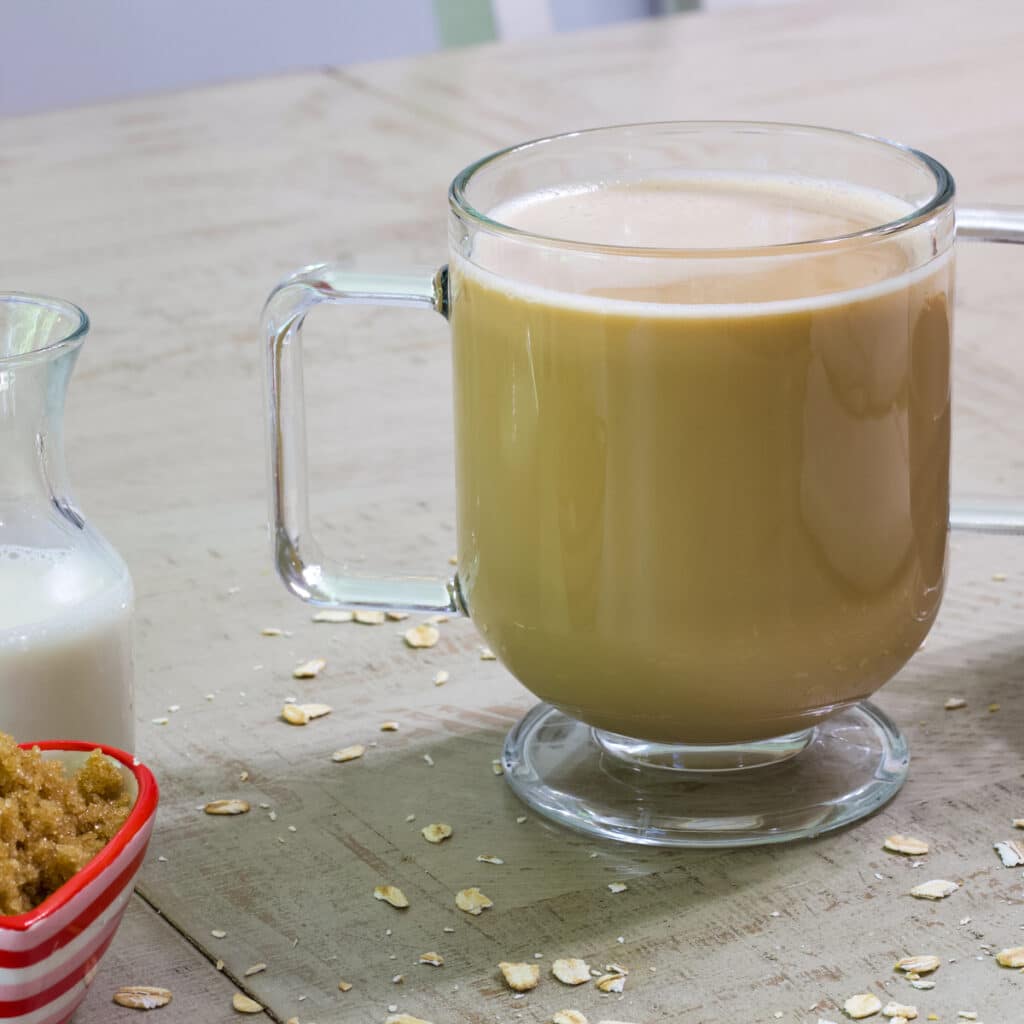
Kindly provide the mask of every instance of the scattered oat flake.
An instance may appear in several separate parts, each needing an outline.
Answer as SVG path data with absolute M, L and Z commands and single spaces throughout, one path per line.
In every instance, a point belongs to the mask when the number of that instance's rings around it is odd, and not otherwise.
M 1004 573 L 996 573 L 992 575 L 992 580 L 995 582 L 1005 582 L 1007 579 L 1007 575 Z
M 906 973 L 914 973 L 918 975 L 930 973 L 938 969 L 942 963 L 935 955 L 916 955 L 902 958 L 896 962 L 895 969 Z
M 232 998 L 232 1006 L 237 1012 L 249 1014 L 254 1014 L 263 1012 L 264 1007 L 254 1000 L 240 992 L 236 992 Z
M 400 727 L 398 721 L 389 720 L 381 723 L 379 727 L 379 731 L 390 732 L 398 732 Z
M 246 770 L 244 770 L 239 773 L 239 781 L 244 782 L 248 781 L 250 777 L 250 773 Z
M 587 1018 L 580 1011 L 569 1009 L 555 1012 L 552 1017 L 552 1024 L 588 1024 Z
M 224 961 L 218 958 L 215 963 L 215 969 L 218 971 L 223 971 L 224 967 Z
M 264 972 L 267 968 L 267 964 L 260 962 L 248 967 L 244 972 L 244 976 L 252 976 Z
M 1013 840 L 995 842 L 994 847 L 1004 866 L 1010 868 L 1024 865 L 1024 843 Z
M 451 837 L 453 830 L 449 824 L 443 823 L 434 823 L 426 826 L 421 829 L 421 833 L 427 841 L 434 844 L 438 844 Z
M 375 886 L 373 893 L 375 899 L 387 902 L 392 906 L 400 909 L 409 907 L 409 902 L 406 896 L 398 887 L 388 884 Z
M 396 611 L 388 611 L 384 613 L 387 620 L 396 622 L 403 621 L 409 617 L 408 612 Z
M 967 703 L 965 699 L 961 697 L 950 697 L 944 702 L 944 710 L 953 710 L 965 708 Z
M 492 773 L 497 776 L 500 776 L 504 774 L 504 767 L 502 761 L 499 759 L 493 759 L 491 762 Z
M 528 819 L 526 815 L 520 815 L 522 816 L 517 816 L 515 820 L 517 824 L 521 824 L 525 823 Z
M 951 881 L 940 879 L 935 879 L 913 887 L 910 891 L 910 895 L 916 898 L 935 900 L 946 898 L 959 889 L 959 885 Z
M 1001 966 L 1011 968 L 1024 968 L 1024 946 L 1003 949 L 996 954 L 996 960 Z
M 626 975 L 619 973 L 608 973 L 597 978 L 595 983 L 597 988 L 603 992 L 610 993 L 619 993 L 623 992 L 626 980 Z
M 169 724 L 169 718 L 165 717 L 159 717 L 151 720 L 154 725 L 164 726 Z
M 477 856 L 476 860 L 479 862 L 495 865 L 502 865 L 505 863 L 502 858 L 488 854 L 482 854 Z
M 326 667 L 326 659 L 320 658 L 315 658 L 299 664 L 293 669 L 292 674 L 293 678 L 299 679 L 314 678 Z
M 482 645 L 479 649 L 480 655 L 480 660 L 497 660 L 495 653 L 490 648 Z
M 210 933 L 212 937 L 219 939 L 226 938 L 227 932 L 221 929 L 213 929 Z
M 522 992 L 532 990 L 538 986 L 540 971 L 538 966 L 534 964 L 503 962 L 498 965 L 507 984 L 513 991 Z
M 885 849 L 889 851 L 912 856 L 919 856 L 929 853 L 929 847 L 927 842 L 908 835 L 895 834 L 886 838 L 883 845 Z
M 239 799 L 221 799 L 207 803 L 203 808 L 204 812 L 209 815 L 221 816 L 226 815 L 238 815 L 250 812 L 250 805 L 247 801 Z
M 966 1020 L 976 1021 L 978 1018 L 977 1012 L 960 1010 L 957 1014 L 958 1018 Z
M 609 891 L 616 894 L 626 891 L 628 887 L 627 883 L 617 881 L 608 884 Z
M 894 1002 L 889 1002 L 881 1011 L 884 1016 L 894 1018 L 903 1018 L 907 1020 L 915 1019 L 918 1015 L 918 1009 L 911 1005 L 905 1005 Z
M 405 1013 L 391 1013 L 385 1020 L 384 1024 L 431 1024 L 431 1022 Z M 390 1012 L 393 1007 L 388 1007 Z
M 843 1008 L 847 1015 L 854 1019 L 862 1019 L 877 1013 L 882 1007 L 881 1001 L 874 994 L 862 993 L 850 997 L 843 1003 Z
M 1024 818 L 1016 818 L 1012 820 L 1012 825 L 1016 828 L 1024 829 Z
M 352 984 L 344 980 L 339 980 L 338 985 L 338 989 L 343 992 L 347 992 L 351 990 L 353 986 Z
M 294 726 L 305 726 L 311 718 L 301 705 L 286 703 L 281 712 L 281 718 L 287 723 Z
M 363 610 L 353 612 L 353 622 L 364 625 L 382 625 L 386 620 L 386 615 L 384 611 L 370 610 Z
M 319 611 L 313 615 L 312 621 L 315 623 L 347 623 L 353 621 L 353 612 L 348 610 L 341 610 L 329 609 Z
M 582 984 L 590 980 L 590 968 L 584 959 L 577 958 L 559 958 L 552 963 L 551 970 L 554 977 L 564 984 L 574 986 Z
M 486 909 L 493 907 L 493 902 L 475 886 L 458 891 L 455 897 L 456 906 L 461 910 L 474 916 L 479 916 Z
M 405 643 L 411 648 L 419 649 L 435 647 L 440 637 L 440 633 L 436 626 L 424 623 L 406 630 L 404 637 Z
M 998 703 L 990 703 L 988 706 L 988 711 L 991 713 L 998 713 L 1001 709 L 1001 705 Z
M 267 637 L 278 637 L 284 633 L 280 628 L 274 627 L 266 627 L 261 630 L 261 635 Z
M 438 670 L 433 679 L 433 684 L 436 686 L 440 686 L 448 682 L 450 678 L 450 673 L 446 670 Z
M 365 747 L 360 744 L 356 744 L 337 750 L 331 756 L 332 761 L 337 762 L 346 762 L 360 758 L 365 754 Z
M 404 981 L 404 975 L 400 974 L 395 974 L 391 979 L 392 984 L 402 984 Z
M 423 756 L 424 761 L 428 766 L 433 767 L 435 763 L 432 757 L 429 753 L 425 753 Z
M 910 980 L 910 984 L 916 989 L 921 990 L 930 990 L 935 988 L 935 982 L 932 980 L 915 978 Z
M 123 986 L 117 989 L 113 996 L 113 1001 L 118 1005 L 130 1008 L 144 1010 L 158 1009 L 172 1002 L 172 993 L 166 988 L 138 985 L 140 986 Z
M 430 951 L 420 955 L 418 963 L 439 967 L 443 966 L 444 960 L 442 955 L 434 951 Z
M 305 712 L 309 719 L 312 720 L 329 715 L 333 710 L 332 706 L 322 703 L 302 703 L 304 704 L 295 705 Z

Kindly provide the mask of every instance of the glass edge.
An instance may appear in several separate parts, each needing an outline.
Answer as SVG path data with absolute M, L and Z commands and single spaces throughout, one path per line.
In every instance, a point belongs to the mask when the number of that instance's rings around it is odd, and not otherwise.
M 3 290 L 0 294 L 0 305 L 17 303 L 58 310 L 71 319 L 74 325 L 70 332 L 45 345 L 23 353 L 0 355 L 0 369 L 50 359 L 68 350 L 78 347 L 83 341 L 91 326 L 88 314 L 76 304 L 67 300 L 52 296 L 17 291 Z
M 714 259 L 721 258 L 757 258 L 797 254 L 876 240 L 910 230 L 927 222 L 951 205 L 955 196 L 955 183 L 952 175 L 944 165 L 924 152 L 884 137 L 841 129 L 788 122 L 708 121 L 661 121 L 629 123 L 578 130 L 537 138 L 492 152 L 464 168 L 451 182 L 448 192 L 449 209 L 459 220 L 471 223 L 494 234 L 551 248 L 611 255 L 654 258 L 664 257 Z M 809 134 L 836 135 L 878 144 L 908 156 L 929 170 L 935 181 L 935 189 L 929 200 L 901 218 L 860 231 L 826 238 L 762 246 L 709 248 L 636 247 L 583 242 L 532 233 L 492 219 L 474 207 L 466 194 L 467 187 L 478 172 L 507 157 L 540 146 L 581 136 L 633 129 L 671 128 L 730 128 L 738 130 L 786 130 Z

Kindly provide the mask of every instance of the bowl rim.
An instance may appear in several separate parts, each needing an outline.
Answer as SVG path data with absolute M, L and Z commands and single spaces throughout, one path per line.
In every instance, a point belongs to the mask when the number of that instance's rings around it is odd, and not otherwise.
M 158 804 L 159 790 L 154 774 L 133 755 L 119 749 L 102 744 L 77 741 L 50 740 L 18 744 L 20 748 L 28 750 L 78 752 L 89 753 L 97 749 L 132 772 L 138 787 L 135 803 L 122 826 L 100 851 L 80 870 L 33 909 L 17 915 L 0 916 L 0 930 L 24 932 L 40 923 L 76 896 L 103 873 L 117 858 L 153 815 Z

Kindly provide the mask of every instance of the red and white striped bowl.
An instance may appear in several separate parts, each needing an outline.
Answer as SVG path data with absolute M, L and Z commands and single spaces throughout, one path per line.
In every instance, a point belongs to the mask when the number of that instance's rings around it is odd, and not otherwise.
M 68 771 L 76 771 L 96 746 L 119 765 L 136 800 L 123 826 L 96 857 L 35 909 L 17 916 L 0 916 L 0 1021 L 21 1024 L 65 1024 L 84 998 L 101 959 L 115 933 L 132 892 L 132 883 L 147 850 L 158 800 L 158 788 L 152 773 L 127 753 L 101 745 L 67 741 L 53 741 L 21 746 L 39 746 L 47 758 L 62 759 Z

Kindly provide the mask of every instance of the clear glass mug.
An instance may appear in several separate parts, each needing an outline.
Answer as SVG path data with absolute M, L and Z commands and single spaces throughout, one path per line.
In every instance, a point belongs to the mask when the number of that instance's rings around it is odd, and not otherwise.
M 945 576 L 949 505 L 951 310 L 955 237 L 1024 242 L 1024 213 L 1006 207 L 954 212 L 954 179 L 935 159 L 909 148 L 858 134 L 794 125 L 713 122 L 620 126 L 542 139 L 491 155 L 458 174 L 449 191 L 449 264 L 432 276 L 360 276 L 327 264 L 302 269 L 275 289 L 263 311 L 275 565 L 290 591 L 314 605 L 468 613 L 506 668 L 542 700 L 509 734 L 504 749 L 505 776 L 521 799 L 546 816 L 583 832 L 651 845 L 708 846 L 777 842 L 820 834 L 867 815 L 895 794 L 905 778 L 910 756 L 897 726 L 867 700 L 919 648 L 937 613 Z M 459 572 L 451 579 L 348 577 L 322 555 L 308 527 L 300 326 L 320 302 L 424 306 L 452 322 Z M 663 244 L 673 196 L 714 203 L 725 189 L 734 202 L 767 203 L 783 221 L 813 206 L 830 229 L 782 239 L 736 216 L 687 245 Z M 1022 510 L 969 501 L 952 509 L 953 526 L 1015 531 L 1024 527 Z M 587 195 L 572 230 L 546 231 L 539 196 Z M 842 204 L 856 205 L 864 222 L 843 226 Z M 609 203 L 617 203 L 615 237 L 607 236 Z

